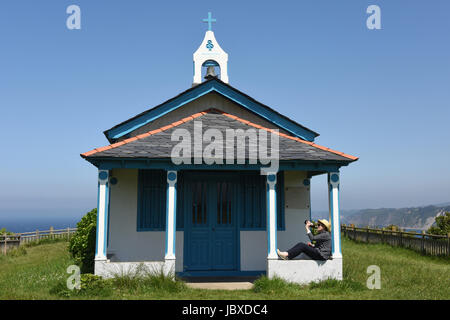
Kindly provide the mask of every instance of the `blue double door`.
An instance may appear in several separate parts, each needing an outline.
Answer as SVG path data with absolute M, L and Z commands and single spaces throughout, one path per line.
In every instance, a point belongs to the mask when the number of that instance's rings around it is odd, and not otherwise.
M 238 257 L 239 253 L 238 238 L 237 207 L 239 177 L 234 173 L 204 173 L 186 172 L 183 181 L 183 194 L 185 226 L 184 233 L 184 271 L 238 271 Z

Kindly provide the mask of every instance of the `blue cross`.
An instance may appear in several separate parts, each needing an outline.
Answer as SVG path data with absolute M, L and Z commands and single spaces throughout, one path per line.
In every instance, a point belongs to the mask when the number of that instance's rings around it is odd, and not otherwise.
M 212 19 L 212 15 L 211 12 L 208 12 L 208 17 L 207 19 L 203 19 L 203 22 L 207 22 L 208 24 L 208 30 L 211 31 L 212 29 L 212 22 L 216 22 L 216 19 Z

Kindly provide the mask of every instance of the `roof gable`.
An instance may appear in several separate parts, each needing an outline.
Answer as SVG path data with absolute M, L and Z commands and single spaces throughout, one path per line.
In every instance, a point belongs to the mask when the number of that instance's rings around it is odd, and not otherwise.
M 212 128 L 224 131 L 224 128 L 241 129 L 245 129 L 251 127 L 263 130 L 279 135 L 280 139 L 279 152 L 280 160 L 328 161 L 334 161 L 342 163 L 348 163 L 357 160 L 358 158 L 341 152 L 330 149 L 302 139 L 284 134 L 272 129 L 263 127 L 259 125 L 233 115 L 218 110 L 210 109 L 179 120 L 171 124 L 110 145 L 94 149 L 80 155 L 89 161 L 101 158 L 117 158 L 121 159 L 130 158 L 140 158 L 155 159 L 170 158 L 172 149 L 178 142 L 171 139 L 172 131 L 176 128 L 183 128 L 192 133 L 193 120 L 202 117 L 204 124 L 204 130 Z
M 157 119 L 174 110 L 211 92 L 216 92 L 252 112 L 290 133 L 294 136 L 312 142 L 319 134 L 303 126 L 254 99 L 231 86 L 214 77 L 210 77 L 208 80 L 200 84 L 181 93 L 175 97 L 126 121 L 123 122 L 104 132 L 109 141 L 113 142 L 133 131 Z

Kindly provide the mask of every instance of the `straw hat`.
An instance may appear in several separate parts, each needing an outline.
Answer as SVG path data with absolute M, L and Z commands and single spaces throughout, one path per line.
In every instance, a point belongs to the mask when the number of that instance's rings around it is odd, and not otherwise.
M 318 222 L 325 226 L 328 232 L 329 231 L 330 233 L 331 229 L 331 224 L 325 219 L 319 219 Z

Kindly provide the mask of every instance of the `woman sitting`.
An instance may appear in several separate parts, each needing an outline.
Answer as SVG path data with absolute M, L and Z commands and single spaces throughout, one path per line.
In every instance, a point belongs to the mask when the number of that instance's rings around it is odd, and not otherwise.
M 314 236 L 308 228 L 314 224 L 307 220 L 305 226 L 307 234 L 311 241 L 315 241 L 317 245 L 313 246 L 310 242 L 307 244 L 301 242 L 296 244 L 295 246 L 285 252 L 281 252 L 281 251 L 277 249 L 278 256 L 284 260 L 288 259 L 292 259 L 299 255 L 299 254 L 304 253 L 312 259 L 315 260 L 328 260 L 331 256 L 331 237 L 330 233 L 331 227 L 330 223 L 325 219 L 319 219 L 317 228 L 318 234 Z

